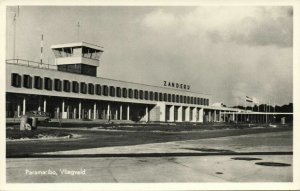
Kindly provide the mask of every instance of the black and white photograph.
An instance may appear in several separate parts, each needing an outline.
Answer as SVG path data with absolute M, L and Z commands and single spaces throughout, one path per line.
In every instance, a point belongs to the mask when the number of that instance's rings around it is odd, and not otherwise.
M 36 186 L 48 185 L 42 189 L 101 190 L 110 189 L 109 185 L 118 190 L 184 190 L 221 189 L 236 190 L 249 189 L 300 190 L 297 168 L 297 140 L 299 136 L 297 129 L 297 90 L 299 74 L 299 50 L 294 51 L 299 44 L 299 23 L 299 1 L 277 1 L 263 1 L 259 4 L 231 4 L 191 2 L 183 5 L 176 1 L 168 1 L 158 5 L 148 1 L 144 4 L 123 3 L 119 4 L 102 1 L 53 3 L 44 4 L 40 1 L 2 1 L 1 5 L 3 20 L 2 82 L 1 88 L 3 92 L 2 116 L 3 166 L 3 181 L 0 190 L 42 190 Z M 140 183 L 149 185 L 142 188 Z M 91 185 L 107 185 L 105 187 Z

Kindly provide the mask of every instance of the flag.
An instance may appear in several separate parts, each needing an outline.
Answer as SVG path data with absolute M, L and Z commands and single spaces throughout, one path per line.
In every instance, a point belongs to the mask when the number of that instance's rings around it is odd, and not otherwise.
M 253 102 L 253 98 L 249 98 L 251 97 L 246 96 L 246 101 L 249 102 Z

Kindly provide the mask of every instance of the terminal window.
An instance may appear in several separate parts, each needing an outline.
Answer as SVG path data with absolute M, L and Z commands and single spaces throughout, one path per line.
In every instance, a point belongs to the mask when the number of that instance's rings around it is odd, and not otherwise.
M 161 93 L 159 93 L 159 101 L 163 101 L 163 94 Z
M 101 95 L 101 86 L 102 85 L 98 84 L 96 86 L 96 93 L 97 95 Z
M 119 87 L 116 88 L 117 94 L 116 92 L 117 96 L 117 97 L 121 97 L 121 88 Z
M 108 86 L 104 85 L 103 88 L 103 94 L 104 96 L 108 96 Z
M 39 76 L 34 76 L 34 88 L 37 89 L 42 89 L 43 88 L 43 84 L 42 86 L 43 82 L 43 79 Z
M 94 85 L 91 83 L 89 83 L 88 86 L 88 93 L 92 95 L 94 94 Z
M 147 100 L 149 99 L 148 92 L 149 91 L 145 91 L 144 94 L 144 99 Z
M 133 98 L 133 90 L 131 89 L 129 89 L 128 96 L 129 98 Z
M 115 88 L 112 86 L 110 86 L 109 91 L 109 95 L 113 97 L 115 97 Z
M 21 87 L 21 76 L 20 75 L 16 73 L 12 73 L 11 76 L 11 85 L 15 87 Z
M 143 90 L 139 90 L 139 99 L 143 99 Z
M 127 89 L 125 88 L 122 89 L 122 94 L 123 98 L 127 98 Z
M 44 79 L 44 88 L 47 90 L 52 90 L 52 80 L 50 78 L 46 77 Z
M 79 83 L 77 81 L 73 81 L 72 84 L 72 92 L 77 93 L 79 92 Z
M 149 97 L 151 98 L 149 98 L 152 102 L 153 98 L 153 93 L 154 92 L 150 91 L 150 96 Z
M 57 79 L 55 79 L 54 82 L 54 89 L 57 91 L 61 91 L 62 89 L 62 84 L 61 80 Z
M 134 98 L 137 99 L 138 99 L 138 90 L 135 89 L 134 92 Z
M 156 101 L 160 100 L 158 98 L 158 93 L 156 91 L 154 94 L 154 100 Z
M 28 88 L 32 88 L 32 77 L 28 75 L 24 75 L 23 78 L 23 87 Z
M 86 94 L 87 92 L 87 87 L 86 83 L 82 82 L 80 84 L 80 93 Z
M 70 82 L 71 81 L 65 80 L 63 82 L 63 90 L 66 92 L 70 92 Z
M 172 99 L 171 94 L 168 94 L 168 101 L 171 102 L 172 102 Z
M 176 95 L 176 103 L 179 103 L 179 95 Z

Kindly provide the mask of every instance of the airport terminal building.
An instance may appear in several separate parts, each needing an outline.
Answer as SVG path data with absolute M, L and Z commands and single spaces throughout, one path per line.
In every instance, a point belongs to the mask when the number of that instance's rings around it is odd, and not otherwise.
M 188 85 L 169 82 L 165 82 L 165 86 L 162 87 L 105 78 L 97 77 L 97 68 L 99 67 L 100 57 L 103 52 L 103 48 L 96 45 L 84 42 L 55 45 L 51 47 L 55 57 L 55 65 L 51 65 L 42 63 L 18 59 L 6 60 L 6 118 L 18 117 L 29 111 L 37 110 L 47 112 L 54 118 L 67 119 L 114 120 L 156 122 L 198 122 L 235 121 L 240 119 L 234 114 L 242 111 L 238 109 L 212 106 L 211 101 L 211 96 L 199 93 L 191 92 Z

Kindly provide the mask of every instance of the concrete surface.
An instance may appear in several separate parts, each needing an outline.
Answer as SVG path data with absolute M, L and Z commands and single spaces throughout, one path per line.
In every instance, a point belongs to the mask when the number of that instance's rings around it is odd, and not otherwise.
M 12 183 L 23 183 L 35 182 L 39 183 L 54 182 L 118 182 L 139 183 L 143 182 L 147 183 L 160 182 L 291 182 L 293 178 L 292 132 L 278 132 L 226 137 L 159 143 L 129 146 L 122 146 L 64 151 L 43 153 L 44 158 L 7 158 L 7 182 Z M 106 154 L 134 153 L 139 154 L 150 153 L 150 157 L 71 157 L 74 155 L 79 154 L 83 156 L 91 154 Z M 270 162 L 283 163 L 290 166 L 263 166 L 255 164 L 257 162 Z M 169 153 L 176 152 L 177 155 L 170 157 L 151 157 L 151 153 Z M 234 160 L 235 157 L 253 157 L 258 158 L 255 160 Z M 208 154 L 201 156 L 191 156 L 195 153 Z M 60 170 L 64 170 L 70 173 L 66 174 L 61 174 Z M 183 156 L 182 153 L 192 154 L 190 156 Z M 250 153 L 261 152 L 261 154 L 252 154 Z M 69 156 L 67 159 L 63 156 Z M 240 155 L 244 153 L 248 155 Z
M 142 153 L 209 153 L 222 153 L 241 152 L 245 153 L 250 152 L 293 152 L 292 143 L 292 131 L 287 132 L 265 133 L 236 136 L 232 136 L 216 138 L 194 140 L 178 141 L 159 143 L 146 144 L 127 146 L 122 146 L 106 147 L 65 151 L 39 153 L 45 155 L 74 155 L 83 154 L 81 155 L 90 154 L 119 154 Z
M 107 182 L 139 183 L 146 182 L 155 183 L 162 182 L 292 182 L 292 166 L 284 167 L 273 167 L 256 165 L 255 162 L 273 162 L 292 163 L 292 156 L 271 156 L 250 156 L 262 159 L 255 161 L 233 160 L 231 156 L 212 156 L 190 157 L 147 157 L 137 158 L 133 157 L 101 158 L 68 158 L 16 159 L 8 159 L 7 164 L 7 182 L 12 183 L 29 183 L 33 182 L 38 183 L 79 182 L 96 182 L 100 183 Z M 26 171 L 56 171 L 57 175 L 48 174 L 42 175 L 32 175 L 26 174 Z M 60 169 L 65 169 L 84 172 L 86 174 L 74 175 L 66 175 L 60 173 Z

